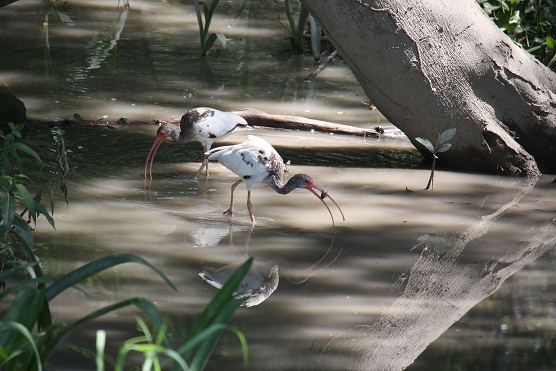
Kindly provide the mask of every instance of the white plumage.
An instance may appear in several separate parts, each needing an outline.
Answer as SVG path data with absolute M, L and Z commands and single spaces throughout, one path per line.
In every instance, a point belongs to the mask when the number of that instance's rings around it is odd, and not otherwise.
M 280 155 L 265 139 L 249 134 L 248 140 L 240 144 L 220 147 L 205 152 L 206 159 L 219 162 L 241 178 L 233 183 L 231 189 L 231 199 L 229 209 L 224 212 L 225 215 L 233 216 L 234 194 L 235 188 L 244 180 L 248 190 L 247 205 L 252 223 L 255 224 L 251 201 L 251 190 L 256 183 L 265 182 L 279 194 L 287 194 L 297 188 L 305 188 L 319 198 L 329 211 L 334 223 L 331 211 L 322 199 L 329 197 L 339 209 L 345 219 L 341 210 L 335 201 L 306 174 L 295 174 L 286 184 L 282 184 L 285 165 Z M 320 196 L 315 190 L 320 190 Z
M 199 107 L 186 112 L 181 119 L 179 128 L 175 125 L 169 123 L 161 125 L 157 131 L 157 136 L 153 144 L 146 160 L 144 176 L 147 178 L 147 170 L 150 161 L 149 176 L 152 180 L 152 166 L 155 155 L 159 148 L 167 137 L 178 143 L 183 143 L 189 140 L 197 140 L 203 145 L 203 152 L 208 151 L 214 142 L 226 138 L 235 131 L 239 129 L 250 129 L 246 120 L 240 116 L 230 112 L 226 112 L 206 107 Z M 205 166 L 208 175 L 208 162 L 205 158 L 193 179 L 197 179 Z

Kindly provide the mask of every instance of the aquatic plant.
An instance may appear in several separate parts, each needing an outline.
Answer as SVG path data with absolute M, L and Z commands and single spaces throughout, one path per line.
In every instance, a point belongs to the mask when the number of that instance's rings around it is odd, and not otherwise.
M 126 357 L 132 351 L 140 353 L 144 356 L 143 369 L 151 370 L 152 369 L 159 370 L 171 364 L 173 369 L 190 370 L 203 370 L 215 348 L 224 330 L 228 329 L 235 333 L 242 346 L 245 369 L 248 363 L 248 355 L 246 338 L 240 330 L 227 324 L 235 311 L 247 298 L 236 299 L 234 293 L 252 265 L 252 257 L 239 267 L 207 306 L 192 328 L 184 342 L 175 350 L 168 346 L 169 342 L 164 326 L 155 327 L 156 334 L 153 334 L 143 319 L 139 317 L 136 319 L 144 335 L 127 340 L 119 350 L 114 370 L 124 370 Z M 97 355 L 103 355 L 105 333 L 97 332 Z M 102 363 L 102 370 L 105 362 L 97 359 L 97 364 Z
M 301 51 L 303 43 L 303 36 L 308 18 L 309 19 L 311 40 L 312 53 L 316 64 L 320 61 L 321 28 L 313 17 L 309 13 L 307 9 L 303 5 L 301 1 L 298 1 L 299 17 L 296 25 L 294 17 L 294 12 L 291 0 L 285 0 L 286 15 L 288 19 L 289 24 L 292 37 L 292 41 L 295 48 Z
M 0 173 L 0 301 L 6 303 L 6 311 L 0 323 L 0 370 L 41 370 L 55 349 L 71 335 L 77 332 L 87 323 L 101 316 L 125 307 L 133 306 L 141 310 L 152 322 L 158 334 L 154 343 L 150 335 L 139 340 L 129 339 L 121 352 L 123 359 L 129 350 L 145 351 L 147 364 L 158 364 L 157 354 L 163 354 L 170 358 L 163 365 L 169 365 L 172 360 L 176 366 L 188 370 L 201 370 L 205 366 L 234 311 L 244 302 L 233 297 L 233 293 L 249 269 L 252 261 L 248 260 L 237 270 L 228 283 L 213 299 L 190 332 L 187 340 L 176 352 L 169 348 L 170 343 L 165 334 L 161 313 L 151 301 L 138 297 L 130 298 L 104 307 L 90 313 L 72 323 L 53 322 L 49 303 L 66 290 L 103 271 L 124 263 L 134 263 L 142 265 L 157 273 L 171 289 L 176 290 L 175 286 L 162 272 L 139 256 L 123 253 L 100 258 L 68 273 L 59 278 L 45 276 L 33 242 L 32 230 L 29 225 L 31 221 L 36 224 L 37 216 L 43 215 L 54 228 L 54 221 L 43 206 L 36 201 L 19 181 L 29 179 L 21 173 L 23 167 L 18 153 L 30 155 L 42 164 L 38 155 L 31 148 L 20 142 L 22 125 L 9 124 L 11 134 L 0 133 L 2 147 Z M 97 360 L 98 370 L 104 369 L 103 343 L 99 341 Z M 238 330 L 234 330 L 244 346 L 245 360 L 247 355 L 245 338 Z M 24 211 L 28 213 L 29 221 L 23 219 Z M 147 344 L 137 345 L 146 338 Z
M 446 130 L 439 135 L 434 146 L 428 139 L 417 137 L 416 136 L 415 140 L 422 144 L 432 154 L 433 158 L 431 172 L 429 180 L 425 189 L 426 190 L 433 186 L 434 173 L 436 161 L 438 158 L 437 154 L 439 153 L 448 151 L 452 145 L 448 141 L 454 137 L 456 133 L 456 128 L 452 128 Z
M 224 50 L 226 49 L 226 39 L 224 33 L 213 33 L 209 35 L 209 30 L 211 21 L 217 6 L 220 0 L 213 0 L 209 8 L 204 3 L 202 12 L 199 0 L 194 0 L 194 4 L 198 22 L 200 39 L 201 47 L 201 56 L 204 57 L 206 56 L 216 40 L 220 42 Z M 203 15 L 206 21 L 203 24 Z

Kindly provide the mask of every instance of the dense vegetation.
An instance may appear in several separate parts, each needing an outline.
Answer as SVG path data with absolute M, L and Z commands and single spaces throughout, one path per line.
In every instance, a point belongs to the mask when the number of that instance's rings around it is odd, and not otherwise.
M 552 0 L 498 0 L 494 1 L 478 0 L 484 10 L 495 23 L 509 36 L 515 41 L 520 44 L 544 64 L 555 70 L 556 52 L 556 3 Z
M 129 366 L 126 362 L 127 354 L 133 351 L 144 355 L 143 370 L 158 370 L 171 366 L 175 369 L 188 370 L 202 370 L 208 361 L 230 318 L 244 300 L 236 297 L 235 291 L 248 271 L 252 261 L 248 260 L 241 266 L 216 295 L 187 334 L 186 340 L 175 349 L 171 348 L 161 313 L 151 301 L 137 296 L 112 304 L 88 314 L 73 323 L 54 322 L 50 310 L 50 302 L 67 289 L 102 271 L 124 263 L 134 263 L 144 265 L 159 275 L 171 289 L 177 290 L 164 274 L 141 257 L 130 254 L 117 254 L 98 259 L 58 278 L 46 276 L 41 265 L 40 252 L 34 246 L 32 228 L 42 215 L 53 228 L 55 224 L 51 215 L 40 202 L 41 194 L 32 197 L 25 184 L 31 180 L 23 174 L 22 154 L 30 157 L 42 165 L 42 161 L 34 150 L 19 141 L 23 126 L 9 123 L 10 133 L 6 134 L 0 132 L 0 143 L 2 150 L 0 158 L 0 295 L 2 320 L 0 324 L 0 370 L 42 370 L 56 348 L 65 343 L 70 335 L 78 333 L 85 324 L 112 311 L 131 306 L 136 307 L 147 318 L 137 317 L 137 321 L 144 335 L 127 340 L 121 347 L 115 361 L 105 355 L 106 332 L 100 328 L 97 332 L 96 369 L 103 371 L 108 360 L 116 371 Z M 63 137 L 56 133 L 58 171 L 64 196 L 68 197 L 64 179 L 67 174 L 67 154 L 63 145 Z M 245 365 L 247 363 L 247 351 L 245 338 L 239 330 L 231 328 L 243 345 Z

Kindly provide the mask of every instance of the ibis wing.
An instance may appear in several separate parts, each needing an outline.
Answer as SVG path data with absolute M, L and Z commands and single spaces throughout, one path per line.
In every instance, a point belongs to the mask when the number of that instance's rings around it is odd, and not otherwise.
M 239 127 L 244 127 L 248 126 L 247 122 L 242 117 L 232 113 L 215 110 L 212 115 L 205 114 L 201 114 L 199 120 L 196 124 L 196 135 L 201 138 L 211 139 L 213 140 L 217 138 L 221 139 L 226 137 Z M 202 110 L 200 108 L 196 110 Z
M 278 155 L 274 149 L 264 139 L 249 135 L 249 140 L 237 145 L 219 147 L 209 151 L 205 155 L 210 161 L 217 161 L 243 179 L 258 182 L 263 180 L 267 175 L 272 165 L 272 160 Z

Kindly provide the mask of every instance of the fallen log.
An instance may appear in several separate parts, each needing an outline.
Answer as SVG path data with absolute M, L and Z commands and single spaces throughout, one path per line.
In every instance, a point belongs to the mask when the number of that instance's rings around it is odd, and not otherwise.
M 405 136 L 402 132 L 393 126 L 376 127 L 371 129 L 366 129 L 297 116 L 268 114 L 262 111 L 254 109 L 244 109 L 233 111 L 233 112 L 245 118 L 251 126 L 255 126 L 304 131 L 312 131 L 328 133 L 350 135 L 375 138 L 399 138 Z M 29 120 L 26 128 L 57 127 L 93 126 L 95 125 L 112 127 L 117 128 L 138 125 L 157 125 L 163 122 L 172 123 L 178 125 L 181 119 L 155 120 L 150 121 L 136 120 L 129 120 L 125 118 L 121 118 L 117 121 L 113 121 L 101 119 L 95 121 L 82 119 L 79 115 L 74 115 L 72 120 L 62 120 L 46 122 Z
M 257 126 L 306 131 L 315 131 L 329 133 L 351 135 L 378 138 L 394 137 L 399 138 L 404 134 L 393 126 L 383 127 L 376 127 L 372 129 L 366 129 L 345 125 L 339 124 L 297 116 L 281 115 L 272 115 L 256 109 L 243 109 L 232 112 L 243 117 L 251 126 Z

